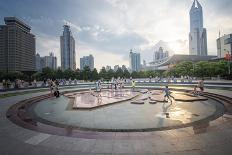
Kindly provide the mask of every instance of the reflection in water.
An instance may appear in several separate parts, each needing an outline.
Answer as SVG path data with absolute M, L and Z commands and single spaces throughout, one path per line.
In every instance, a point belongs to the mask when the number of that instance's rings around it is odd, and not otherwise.
M 193 126 L 194 134 L 198 134 L 207 132 L 207 128 L 211 125 L 209 125 L 209 121 L 202 123 L 198 123 L 198 124 Z
M 189 123 L 191 122 L 191 118 L 193 117 L 197 117 L 200 115 L 196 114 L 193 114 L 189 111 L 186 109 L 184 109 L 175 105 L 164 103 L 163 104 L 162 109 L 162 113 L 160 114 L 155 115 L 160 118 L 174 120 L 179 121 L 184 124 L 185 123 Z M 162 121 L 158 122 L 161 123 L 161 122 Z
M 191 121 L 192 116 L 193 116 L 191 112 L 190 113 L 187 109 L 183 109 L 179 107 L 175 107 L 171 109 L 170 112 L 170 119 L 175 120 L 181 121 L 183 123 L 190 123 Z

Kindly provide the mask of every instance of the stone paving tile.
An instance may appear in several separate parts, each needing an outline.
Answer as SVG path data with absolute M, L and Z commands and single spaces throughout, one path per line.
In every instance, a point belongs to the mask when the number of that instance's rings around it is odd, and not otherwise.
M 96 140 L 96 142 L 91 151 L 91 153 L 95 153 L 98 154 L 96 153 L 102 154 L 107 154 L 105 153 L 110 154 L 111 154 L 113 150 L 113 148 L 114 140 Z
M 92 152 L 93 149 L 96 144 L 96 139 L 78 139 L 77 141 L 73 143 L 72 150 L 83 152 L 90 152 L 88 153 Z
M 200 150 L 187 150 L 189 151 L 185 151 L 171 152 L 159 153 L 156 155 L 203 155 L 202 151 Z
M 132 141 L 128 140 L 115 140 L 113 146 L 112 154 L 114 155 L 115 154 L 135 154 L 133 147 L 133 145 Z
M 231 155 L 232 153 L 232 149 L 231 145 L 232 147 L 231 143 L 229 144 L 224 144 L 222 147 L 221 145 L 212 147 L 208 147 L 202 150 L 203 154 L 206 155 Z
M 0 106 L 0 155 L 24 155 L 28 154 L 39 155 L 61 155 L 65 154 L 69 155 L 75 154 L 92 155 L 97 153 L 102 154 L 143 154 L 141 155 L 150 154 L 191 155 L 196 155 L 200 154 L 205 155 L 212 155 L 216 154 L 223 155 L 232 155 L 232 123 L 231 119 L 224 118 L 220 118 L 212 122 L 206 133 L 194 135 L 191 128 L 180 129 L 167 131 L 150 132 L 140 133 L 129 133 L 125 140 L 115 139 L 125 134 L 109 133 L 110 136 L 114 135 L 113 140 L 89 139 L 74 138 L 58 136 L 52 136 L 34 146 L 24 143 L 25 140 L 39 134 L 39 133 L 18 127 L 9 121 L 2 115 L 8 106 L 19 100 L 27 98 L 32 96 L 28 95 L 24 96 L 13 97 L 12 102 L 3 106 L 1 110 L 2 99 Z M 202 150 L 197 150 L 199 145 Z M 133 135 L 137 137 L 137 139 L 133 139 Z M 7 104 L 7 99 L 3 101 Z

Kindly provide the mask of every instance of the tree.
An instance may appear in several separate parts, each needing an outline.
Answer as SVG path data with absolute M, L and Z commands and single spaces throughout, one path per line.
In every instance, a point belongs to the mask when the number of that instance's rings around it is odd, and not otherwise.
M 91 79 L 91 71 L 89 67 L 90 66 L 85 66 L 81 72 L 82 79 L 86 81 Z
M 98 80 L 99 78 L 98 73 L 96 68 L 95 67 L 91 74 L 91 80 Z
M 123 72 L 123 77 L 127 78 L 131 78 L 129 77 L 131 76 L 128 70 L 126 68 Z
M 107 74 L 105 67 L 102 67 L 102 68 L 99 73 L 99 77 L 104 79 L 108 79 Z
M 65 70 L 63 73 L 64 75 L 62 76 L 66 79 L 71 79 L 69 78 L 74 79 L 75 77 L 75 72 L 73 70 L 69 69 Z
M 63 79 L 64 78 L 64 74 L 62 70 L 60 68 L 56 70 L 55 73 L 55 78 L 59 79 Z
M 123 77 L 123 72 L 122 68 L 118 68 L 116 72 L 115 71 L 115 76 L 118 77 Z
M 48 67 L 46 67 L 42 69 L 42 74 L 41 75 L 43 79 L 49 79 L 47 78 L 51 79 L 55 78 L 54 71 L 54 70 Z

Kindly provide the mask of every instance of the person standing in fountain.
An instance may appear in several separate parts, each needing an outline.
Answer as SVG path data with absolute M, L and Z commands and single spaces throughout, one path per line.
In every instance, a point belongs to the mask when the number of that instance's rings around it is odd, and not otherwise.
M 164 96 L 164 101 L 166 101 L 170 100 L 171 102 L 172 105 L 172 99 L 170 98 L 174 98 L 173 99 L 175 98 L 171 95 L 171 92 L 168 87 L 169 86 L 165 86 L 164 90 L 162 91 L 165 93 Z M 168 100 L 166 100 L 167 97 Z
M 201 94 L 204 90 L 204 79 L 203 79 L 198 82 L 198 86 L 201 92 Z
M 99 79 L 96 84 L 96 91 L 99 91 L 100 93 L 101 89 L 101 81 Z
M 134 92 L 135 88 L 135 84 L 136 86 L 134 79 L 132 82 L 132 89 Z
M 52 81 L 53 92 L 54 90 L 54 95 L 55 97 L 59 97 L 60 95 L 58 87 L 58 81 L 54 81 L 53 83 Z

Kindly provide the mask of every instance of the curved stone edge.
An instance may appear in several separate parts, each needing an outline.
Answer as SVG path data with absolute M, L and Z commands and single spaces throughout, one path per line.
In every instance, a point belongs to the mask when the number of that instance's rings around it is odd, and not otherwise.
M 154 128 L 138 129 L 100 129 L 88 128 L 73 126 L 64 124 L 60 124 L 48 121 L 38 117 L 37 118 L 36 122 L 37 121 L 41 123 L 45 123 L 44 125 L 48 128 L 54 128 L 64 130 L 66 131 L 68 129 L 75 131 L 88 132 L 140 132 L 159 131 L 168 130 L 182 128 L 189 127 L 211 121 L 216 119 L 222 115 L 218 116 L 213 115 L 203 119 L 199 120 L 194 122 L 180 125 L 169 127 Z M 8 109 L 6 116 L 7 114 L 7 118 L 16 124 L 25 128 L 37 131 L 40 131 L 51 134 L 55 134 L 53 133 L 51 133 L 51 131 L 43 129 L 37 129 L 36 126 L 33 126 L 33 121 L 30 125 L 29 123 L 22 120 L 16 115 L 17 116 L 13 115 L 17 118 L 12 119 L 12 117 L 8 115 Z M 34 104 L 35 102 L 36 101 L 28 102 L 30 101 L 37 98 L 40 98 L 41 96 L 37 96 L 37 97 L 32 98 L 21 101 L 18 103 L 22 103 L 26 101 L 26 103 Z M 44 98 L 38 99 L 39 101 L 45 99 L 49 98 L 49 96 L 48 96 Z M 13 107 L 14 106 L 18 106 L 17 103 L 12 106 Z M 62 135 L 65 136 L 69 136 L 67 135 Z M 81 91 L 83 90 L 79 90 L 77 91 Z M 45 95 L 41 95 L 43 96 L 47 96 Z

